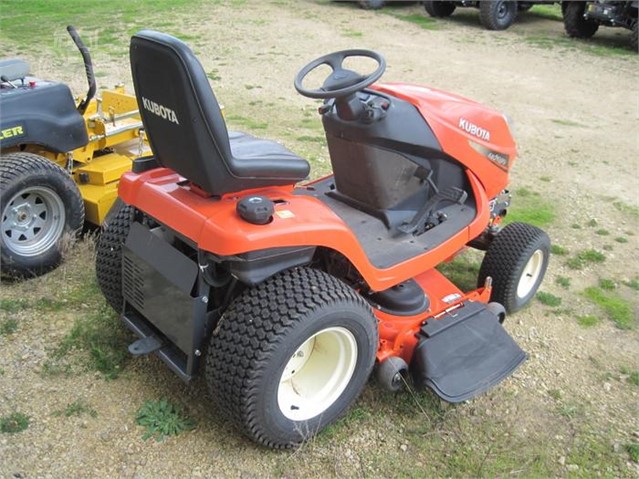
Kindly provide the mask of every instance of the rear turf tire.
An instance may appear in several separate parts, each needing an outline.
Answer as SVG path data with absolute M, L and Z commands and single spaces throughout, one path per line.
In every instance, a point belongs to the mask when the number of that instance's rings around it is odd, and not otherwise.
M 586 38 L 590 38 L 595 34 L 599 27 L 597 23 L 591 20 L 587 20 L 583 18 L 587 2 L 575 1 L 570 2 L 565 2 L 566 4 L 563 14 L 564 27 L 566 32 L 570 37 L 586 39 Z
M 456 6 L 453 2 L 441 1 L 424 1 L 424 7 L 426 11 L 431 17 L 436 18 L 442 18 L 449 17 L 456 10 Z
M 0 259 L 2 275 L 16 277 L 34 277 L 45 273 L 55 268 L 62 260 L 65 252 L 70 249 L 77 236 L 81 233 L 84 222 L 84 204 L 77 186 L 69 174 L 62 168 L 46 158 L 30 153 L 21 152 L 3 155 L 0 159 L 0 195 L 1 227 L 0 236 Z
M 98 284 L 108 303 L 116 312 L 120 313 L 123 305 L 122 282 L 122 247 L 128 235 L 133 219 L 133 208 L 117 200 L 103 225 L 102 231 L 98 242 L 96 256 L 96 275 Z
M 517 16 L 518 10 L 516 1 L 500 0 L 490 1 L 484 0 L 479 2 L 480 18 L 481 23 L 487 30 L 505 30 L 514 22 Z
M 550 253 L 550 239 L 544 231 L 534 226 L 523 223 L 513 223 L 506 226 L 498 233 L 489 246 L 480 268 L 478 279 L 478 287 L 484 286 L 487 277 L 492 277 L 492 291 L 490 301 L 499 303 L 505 307 L 507 313 L 513 313 L 524 307 L 534 296 L 543 280 L 548 264 Z
M 377 323 L 367 303 L 355 292 L 339 280 L 323 272 L 308 268 L 296 268 L 279 274 L 244 292 L 228 307 L 211 337 L 206 360 L 206 378 L 212 396 L 221 412 L 249 437 L 259 443 L 274 448 L 290 448 L 308 440 L 342 415 L 358 396 L 366 383 L 374 364 L 378 345 Z

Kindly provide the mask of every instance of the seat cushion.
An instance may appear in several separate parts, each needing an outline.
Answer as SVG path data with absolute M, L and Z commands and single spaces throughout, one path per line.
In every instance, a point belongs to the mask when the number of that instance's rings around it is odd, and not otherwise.
M 234 169 L 242 176 L 248 175 L 257 177 L 268 176 L 291 179 L 297 181 L 303 180 L 308 176 L 310 169 L 308 162 L 295 154 L 282 145 L 274 141 L 261 139 L 242 132 L 229 131 L 229 137 Z M 259 172 L 262 168 L 265 172 Z

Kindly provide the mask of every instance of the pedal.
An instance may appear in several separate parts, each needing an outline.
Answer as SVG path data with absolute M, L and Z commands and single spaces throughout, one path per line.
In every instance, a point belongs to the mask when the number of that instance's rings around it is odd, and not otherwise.
M 467 192 L 457 187 L 449 187 L 444 190 L 438 192 L 423 205 L 410 222 L 406 222 L 398 227 L 399 231 L 406 234 L 411 234 L 423 230 L 425 231 L 429 218 L 433 216 L 437 207 L 441 202 L 446 201 L 453 203 L 463 204 L 466 200 L 468 196 Z
M 158 350 L 164 346 L 164 342 L 155 336 L 147 336 L 136 341 L 129 345 L 128 350 L 130 354 L 137 356 L 150 354 Z

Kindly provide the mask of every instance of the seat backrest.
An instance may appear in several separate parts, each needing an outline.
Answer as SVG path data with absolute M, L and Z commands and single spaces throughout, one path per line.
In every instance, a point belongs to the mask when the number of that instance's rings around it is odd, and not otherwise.
M 227 162 L 232 158 L 227 129 L 218 104 L 201 64 L 187 45 L 172 36 L 154 31 L 144 30 L 132 36 L 130 47 L 130 57 L 133 80 L 142 121 L 153 152 L 160 165 L 170 168 L 211 194 L 222 194 L 220 187 L 225 178 L 231 176 Z

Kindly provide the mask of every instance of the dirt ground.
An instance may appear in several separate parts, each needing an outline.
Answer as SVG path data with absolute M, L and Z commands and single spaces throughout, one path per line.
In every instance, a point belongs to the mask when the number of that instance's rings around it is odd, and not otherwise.
M 232 126 L 278 140 L 313 162 L 314 176 L 328 171 L 328 153 L 322 142 L 316 103 L 295 93 L 292 82 L 296 71 L 313 58 L 335 50 L 360 47 L 381 51 L 389 64 L 383 80 L 420 83 L 461 94 L 505 112 L 514 120 L 520 155 L 510 180 L 517 205 L 517 193 L 552 210 L 554 217 L 544 227 L 563 252 L 556 249 L 542 290 L 562 299 L 556 308 L 538 301 L 507 320 L 507 328 L 531 357 L 513 377 L 486 395 L 452 409 L 439 404 L 424 412 L 425 394 L 415 399 L 406 391 L 394 399 L 371 382 L 348 418 L 296 452 L 275 452 L 260 448 L 236 433 L 211 406 L 201 381 L 185 386 L 155 358 L 131 359 L 118 379 L 106 381 L 101 374 L 85 370 L 55 376 L 42 373 L 49 355 L 78 319 L 90 314 L 98 299 L 94 295 L 74 302 L 71 308 L 3 308 L 1 319 L 17 319 L 17 332 L 0 336 L 0 417 L 19 410 L 31 418 L 29 429 L 15 434 L 0 434 L 0 477 L 347 477 L 513 476 L 638 477 L 639 467 L 628 455 L 626 446 L 639 443 L 639 390 L 630 373 L 639 369 L 638 301 L 636 286 L 639 276 L 639 60 L 636 55 L 614 53 L 628 43 L 629 31 L 602 28 L 591 43 L 575 45 L 564 37 L 562 23 L 529 13 L 506 32 L 489 32 L 480 28 L 476 10 L 464 9 L 431 29 L 405 19 L 425 14 L 418 4 L 372 12 L 329 2 L 271 0 L 256 2 L 204 2 L 194 9 L 151 19 L 144 27 L 172 32 L 190 43 L 201 60 Z M 92 278 L 91 241 L 85 241 L 60 269 L 34 281 L 1 284 L 5 306 L 21 299 L 36 305 L 43 297 L 63 302 L 65 291 L 79 292 Z M 147 400 L 163 396 L 182 406 L 197 423 L 195 430 L 158 442 L 141 438 L 144 431 L 134 423 L 135 411 Z M 78 95 L 86 88 L 74 50 L 61 54 L 49 40 L 41 39 L 40 54 L 26 54 L 38 75 L 68 81 Z M 99 83 L 104 86 L 122 81 L 131 89 L 125 35 L 118 38 L 122 54 L 102 53 L 99 32 L 91 45 L 96 61 Z M 601 285 L 603 280 L 613 282 L 613 294 L 631 308 L 632 329 L 619 329 L 583 291 Z M 601 252 L 606 260 L 574 269 L 568 262 L 584 249 Z M 78 399 L 96 414 L 56 414 Z M 577 319 L 590 314 L 601 319 L 595 327 L 583 328 Z

